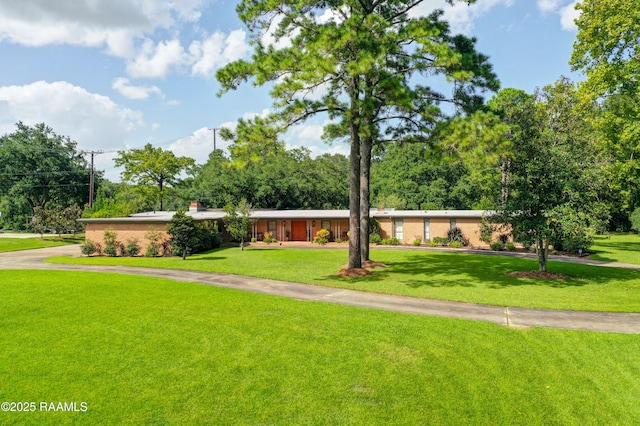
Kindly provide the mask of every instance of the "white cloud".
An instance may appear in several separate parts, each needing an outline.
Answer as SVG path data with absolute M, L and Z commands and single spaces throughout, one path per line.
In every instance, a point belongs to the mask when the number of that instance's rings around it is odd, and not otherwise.
M 0 40 L 8 40 L 14 43 L 32 46 L 39 46 L 55 44 L 67 44 L 96 47 L 106 47 L 109 53 L 122 57 L 130 55 L 134 39 L 152 33 L 157 29 L 168 29 L 180 23 L 197 21 L 200 16 L 199 10 L 206 0 L 157 1 L 153 0 L 82 0 L 68 1 L 32 0 L 2 0 L 0 4 Z
M 564 2 L 564 0 L 537 0 L 536 4 L 537 4 L 538 9 L 543 12 L 555 12 Z
M 444 11 L 443 19 L 449 22 L 452 34 L 460 33 L 465 34 L 469 34 L 472 30 L 474 26 L 474 21 L 495 7 L 501 5 L 509 7 L 513 4 L 513 0 L 481 0 L 468 6 L 465 2 L 457 2 L 450 6 L 445 0 L 435 0 L 430 2 L 424 2 L 410 11 L 409 15 L 412 17 L 427 16 L 435 10 L 439 9 Z
M 243 58 L 250 51 L 250 47 L 246 42 L 246 33 L 242 30 L 235 30 L 227 35 L 218 31 L 201 41 L 195 41 L 190 44 L 189 51 L 192 57 L 192 74 L 205 77 L 209 77 L 215 69 L 225 65 L 230 62 Z
M 560 9 L 561 23 L 562 29 L 568 31 L 577 31 L 577 27 L 574 21 L 580 17 L 580 11 L 575 8 L 578 1 L 574 1 L 574 2 Z
M 129 75 L 135 78 L 145 77 L 158 78 L 164 78 L 171 69 L 178 68 L 188 62 L 188 58 L 179 40 L 160 41 L 156 44 L 150 39 L 146 39 L 135 59 L 127 64 L 127 71 Z
M 112 88 L 116 90 L 121 94 L 126 97 L 133 100 L 144 100 L 149 98 L 151 94 L 154 94 L 161 98 L 165 98 L 162 92 L 157 86 L 137 86 L 131 85 L 129 80 L 126 78 L 117 78 L 112 84 Z
M 172 151 L 177 156 L 187 156 L 195 159 L 197 164 L 203 164 L 207 162 L 209 154 L 213 151 L 213 131 L 207 127 L 203 127 L 193 132 L 193 134 L 179 139 L 170 145 L 168 149 Z M 222 140 L 218 135 L 216 139 L 216 148 L 226 150 L 230 144 L 230 142 Z
M 576 10 L 575 7 L 579 0 L 537 0 L 537 8 L 544 13 L 554 13 L 560 16 L 560 22 L 562 30 L 571 31 L 576 31 L 577 27 L 574 22 L 580 15 L 580 11 Z
M 38 81 L 28 85 L 0 87 L 0 133 L 5 134 L 15 130 L 15 122 L 22 121 L 26 124 L 31 125 L 43 122 L 52 127 L 56 133 L 68 136 L 77 142 L 79 149 L 94 149 L 101 150 L 122 149 L 129 134 L 144 125 L 142 113 L 119 106 L 108 97 L 92 93 L 82 88 L 63 81 L 53 82 Z

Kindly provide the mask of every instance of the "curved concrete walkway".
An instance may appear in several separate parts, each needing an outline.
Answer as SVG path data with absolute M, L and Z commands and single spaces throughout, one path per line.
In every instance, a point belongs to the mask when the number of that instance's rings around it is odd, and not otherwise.
M 294 298 L 300 300 L 325 302 L 424 315 L 485 321 L 513 327 L 544 327 L 635 334 L 640 334 L 640 313 L 617 313 L 549 310 L 503 307 L 423 299 L 364 292 L 232 275 L 191 271 L 114 266 L 72 265 L 49 264 L 43 262 L 45 258 L 53 256 L 79 256 L 79 246 L 74 245 L 4 253 L 0 253 L 0 269 L 36 269 L 105 272 L 140 275 L 197 283 L 265 294 Z

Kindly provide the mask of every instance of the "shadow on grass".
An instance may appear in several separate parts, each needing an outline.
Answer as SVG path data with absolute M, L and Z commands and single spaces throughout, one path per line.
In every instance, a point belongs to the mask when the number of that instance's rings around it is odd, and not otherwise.
M 620 262 L 620 259 L 616 257 L 615 253 L 620 251 L 631 252 L 637 252 L 640 256 L 640 241 L 636 242 L 617 242 L 610 240 L 602 239 L 597 242 L 597 246 L 604 249 L 599 249 L 591 250 L 594 255 L 596 255 L 597 260 L 616 262 Z
M 494 289 L 522 286 L 535 286 L 553 288 L 579 287 L 591 284 L 604 285 L 613 281 L 631 281 L 640 280 L 640 271 L 549 261 L 548 272 L 562 273 L 575 278 L 567 279 L 539 279 L 508 276 L 508 272 L 538 270 L 538 265 L 536 260 L 495 256 L 473 255 L 458 253 L 417 253 L 406 256 L 402 261 L 389 260 L 387 269 L 376 269 L 372 275 L 359 278 L 340 278 L 345 281 L 356 283 L 395 282 L 408 287 L 416 289 L 421 287 L 442 288 L 464 287 L 468 288 L 479 287 Z M 335 280 L 336 276 L 328 276 L 319 280 Z M 375 260 L 385 262 L 383 256 L 377 255 Z

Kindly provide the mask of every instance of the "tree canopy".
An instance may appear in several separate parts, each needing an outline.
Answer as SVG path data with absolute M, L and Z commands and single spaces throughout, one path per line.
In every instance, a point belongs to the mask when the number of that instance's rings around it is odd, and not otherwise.
M 55 206 L 66 207 L 75 204 L 84 205 L 88 198 L 89 173 L 86 161 L 76 149 L 77 144 L 68 137 L 56 134 L 50 127 L 43 123 L 32 126 L 19 122 L 15 131 L 0 138 L 0 185 L 3 216 L 3 222 L 18 229 L 28 226 L 28 220 L 34 213 L 36 208 L 49 209 Z
M 452 37 L 447 23 L 441 20 L 442 12 L 438 11 L 422 18 L 410 15 L 422 1 L 398 0 L 384 2 L 349 0 L 336 3 L 281 0 L 244 0 L 237 7 L 239 16 L 249 29 L 254 53 L 251 61 L 235 61 L 218 71 L 217 76 L 222 85 L 222 92 L 235 88 L 245 81 L 253 80 L 258 86 L 270 82 L 276 113 L 284 128 L 319 114 L 327 114 L 332 123 L 325 127 L 325 137 L 330 138 L 347 137 L 350 144 L 350 211 L 349 268 L 358 267 L 368 256 L 369 175 L 372 147 L 386 138 L 395 140 L 408 136 L 425 138 L 441 116 L 440 103 L 451 102 L 467 112 L 482 103 L 476 88 L 496 89 L 498 84 L 486 57 L 475 51 L 475 40 L 458 35 Z M 455 83 L 453 96 L 446 96 L 423 84 L 423 79 L 442 74 Z M 276 43 L 266 43 L 264 33 L 272 36 Z
M 115 163 L 116 167 L 125 167 L 121 174 L 123 180 L 139 185 L 157 185 L 155 193 L 159 202 L 159 210 L 163 210 L 163 204 L 164 190 L 165 186 L 169 186 L 177 184 L 180 180 L 181 173 L 188 171 L 195 165 L 195 160 L 188 157 L 176 157 L 171 151 L 165 150 L 159 147 L 155 149 L 150 143 L 141 149 L 132 149 L 128 151 L 118 151 L 118 155 L 115 159 Z

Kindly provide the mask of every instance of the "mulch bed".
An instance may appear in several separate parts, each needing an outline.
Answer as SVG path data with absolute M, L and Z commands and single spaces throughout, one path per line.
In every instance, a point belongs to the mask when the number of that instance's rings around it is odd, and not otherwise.
M 552 280 L 558 280 L 573 279 L 578 278 L 569 275 L 557 273 L 538 271 L 514 271 L 507 273 L 507 275 L 522 278 L 530 278 Z
M 347 265 L 337 273 L 338 276 L 347 277 L 360 277 L 370 275 L 372 269 L 381 268 L 387 268 L 388 266 L 382 263 L 369 260 L 363 263 L 361 268 L 347 268 Z

